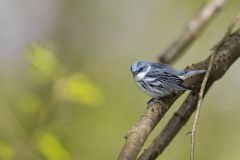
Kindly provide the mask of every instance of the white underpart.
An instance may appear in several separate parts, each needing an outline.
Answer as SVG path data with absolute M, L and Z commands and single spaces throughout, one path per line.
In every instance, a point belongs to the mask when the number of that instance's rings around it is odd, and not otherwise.
M 177 76 L 183 80 L 187 79 L 186 78 L 186 76 Z
M 141 72 L 136 75 L 135 77 L 136 81 L 138 81 L 142 80 L 149 71 L 151 68 L 151 66 L 148 66 L 147 70 L 145 72 Z

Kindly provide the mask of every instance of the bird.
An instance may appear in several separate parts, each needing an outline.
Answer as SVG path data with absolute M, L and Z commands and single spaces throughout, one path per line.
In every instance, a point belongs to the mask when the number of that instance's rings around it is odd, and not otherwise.
M 142 61 L 138 61 L 131 65 L 130 69 L 137 85 L 144 91 L 152 97 L 152 99 L 146 104 L 149 104 L 154 103 L 162 98 L 167 96 L 178 91 L 185 90 L 192 90 L 193 88 L 194 87 L 186 86 L 184 83 L 185 80 L 195 75 L 204 73 L 207 71 L 205 70 L 178 70 L 166 64 Z

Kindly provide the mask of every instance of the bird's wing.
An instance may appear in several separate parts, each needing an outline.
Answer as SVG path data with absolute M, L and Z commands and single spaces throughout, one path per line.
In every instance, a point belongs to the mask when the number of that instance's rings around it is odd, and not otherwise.
M 162 83 L 160 84 L 163 85 L 165 89 L 166 88 L 178 90 L 188 90 L 192 88 L 186 86 L 183 84 L 184 80 L 182 79 L 176 74 L 179 72 L 170 66 L 165 64 L 153 63 L 151 65 L 151 69 L 145 76 L 145 77 L 154 78 L 156 82 L 157 81 Z
M 166 64 L 156 63 L 151 63 L 151 67 L 154 71 L 155 70 L 160 73 L 165 72 L 172 73 L 170 74 L 176 75 L 178 72 L 179 71 Z
M 169 68 L 170 66 L 166 64 L 156 63 L 151 63 L 151 66 L 155 68 L 164 69 L 165 68 Z
M 163 72 L 159 74 L 155 74 L 158 76 L 156 78 L 161 81 L 165 82 L 169 82 L 179 84 L 183 83 L 183 80 L 177 76 L 168 72 Z
M 162 82 L 163 85 L 168 88 L 173 88 L 177 90 L 188 90 L 192 88 L 186 86 L 183 84 L 184 80 L 175 75 L 168 72 L 163 72 L 160 74 L 156 75 L 156 79 L 161 82 Z

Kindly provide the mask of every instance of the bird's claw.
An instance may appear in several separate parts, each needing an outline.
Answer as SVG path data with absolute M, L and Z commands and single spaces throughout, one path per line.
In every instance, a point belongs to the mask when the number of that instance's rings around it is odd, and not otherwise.
M 158 98 L 151 98 L 147 103 L 148 106 L 150 106 L 156 103 L 159 103 L 161 101 L 161 97 L 156 97 Z

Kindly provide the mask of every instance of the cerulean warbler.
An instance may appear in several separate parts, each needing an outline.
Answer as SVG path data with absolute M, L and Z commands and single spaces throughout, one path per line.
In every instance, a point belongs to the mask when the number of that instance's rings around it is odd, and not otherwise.
M 148 103 L 150 103 L 152 100 L 161 98 L 166 96 L 177 91 L 184 90 L 190 90 L 193 88 L 183 84 L 184 80 L 194 75 L 207 72 L 205 71 L 207 70 L 177 70 L 168 65 L 164 64 L 150 62 L 141 61 L 134 63 L 131 67 L 131 71 L 133 75 L 138 86 L 153 97 Z

